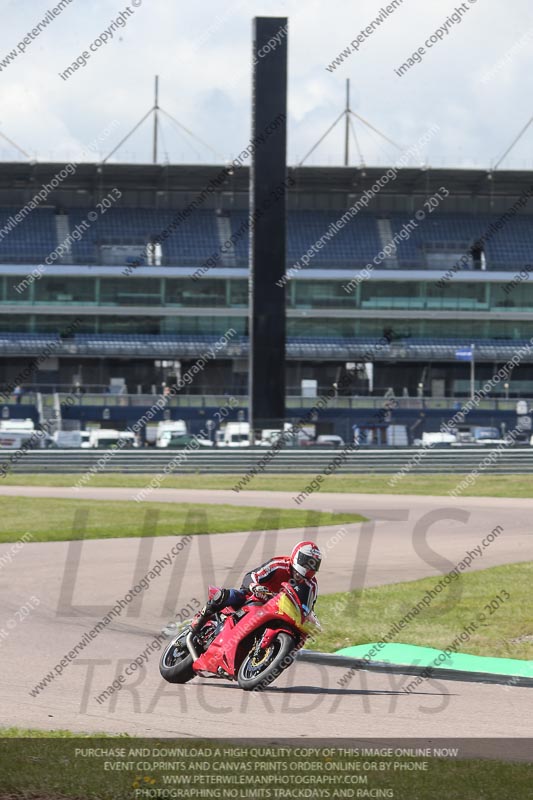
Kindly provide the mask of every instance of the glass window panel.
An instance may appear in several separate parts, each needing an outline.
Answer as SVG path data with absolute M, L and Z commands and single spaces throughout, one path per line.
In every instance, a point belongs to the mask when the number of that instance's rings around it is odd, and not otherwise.
M 230 288 L 230 305 L 233 307 L 240 307 L 247 308 L 249 296 L 248 289 L 248 280 L 232 280 L 229 282 Z
M 373 339 L 377 342 L 385 337 L 392 341 L 418 335 L 419 328 L 418 321 L 413 322 L 409 320 L 395 319 L 390 320 L 385 318 L 371 319 L 363 318 L 358 321 L 358 336 Z
M 14 333 L 29 333 L 32 329 L 32 317 L 26 314 L 14 315 L 6 315 L 2 314 L 0 317 L 0 331 Z
M 125 276 L 122 278 L 102 278 L 100 282 L 100 304 L 105 305 L 160 305 L 160 279 L 156 278 L 137 278 Z
M 533 309 L 533 284 L 526 283 L 524 278 L 513 276 L 506 284 L 491 284 L 490 288 L 491 304 L 491 308 L 498 309 Z
M 36 333 L 61 333 L 69 331 L 69 337 L 72 337 L 79 333 L 92 333 L 96 332 L 96 317 L 91 315 L 81 315 L 78 317 L 61 315 L 45 314 L 41 315 L 37 314 L 35 317 L 35 324 L 34 328 Z
M 39 274 L 35 267 L 35 275 L 31 275 L 32 270 L 29 270 L 26 276 L 22 275 L 5 275 L 5 300 L 9 303 L 29 303 L 31 300 L 32 284 L 35 283 Z
M 448 320 L 426 319 L 407 320 L 397 319 L 391 320 L 384 317 L 376 319 L 342 320 L 328 319 L 288 319 L 288 335 L 296 337 L 314 337 L 318 339 L 337 338 L 370 338 L 378 341 L 385 335 L 391 336 L 393 342 L 411 338 L 479 340 L 480 339 L 529 340 L 533 333 L 533 323 L 526 321 L 476 320 Z
M 216 280 L 201 278 L 196 281 L 189 279 L 166 279 L 165 300 L 166 305 L 174 305 L 188 307 L 222 307 L 226 305 L 226 282 L 223 280 Z
M 423 290 L 421 282 L 393 281 L 364 281 L 361 285 L 361 308 L 415 309 L 424 307 Z
M 470 339 L 474 340 L 482 338 L 510 340 L 529 340 L 533 333 L 533 323 L 528 321 L 482 320 L 445 320 L 429 319 L 407 320 L 391 320 L 384 316 L 372 319 L 299 319 L 289 318 L 287 324 L 289 337 L 344 338 L 371 338 L 377 341 L 386 334 L 391 335 L 393 341 L 409 338 Z M 236 330 L 238 336 L 247 336 L 247 317 L 215 317 L 211 316 L 193 317 L 137 317 L 114 315 L 105 316 L 81 315 L 80 317 L 48 314 L 9 314 L 0 316 L 0 331 L 48 333 L 58 333 L 66 330 L 79 320 L 75 333 L 153 334 L 210 335 L 221 337 L 232 327 Z
M 320 339 L 333 338 L 353 338 L 356 334 L 355 321 L 350 319 L 287 319 L 287 330 L 288 336 L 301 337 L 307 337 L 312 336 Z
M 159 335 L 160 331 L 161 321 L 160 317 L 133 317 L 116 315 L 106 316 L 99 316 L 99 332 L 103 333 L 131 335 L 136 334 L 146 334 Z
M 172 316 L 163 318 L 162 323 L 162 332 L 167 333 L 189 335 L 199 334 L 204 335 L 214 335 L 217 337 L 223 337 L 225 333 L 232 328 L 237 332 L 237 336 L 247 335 L 247 317 L 215 317 L 211 316 L 181 317 Z
M 305 308 L 336 308 L 355 307 L 355 293 L 347 294 L 342 287 L 342 282 L 338 281 L 295 281 L 295 298 L 294 307 Z
M 486 284 L 483 282 L 461 282 L 450 280 L 442 287 L 437 286 L 434 282 L 426 284 L 427 307 L 432 309 L 453 310 L 480 310 L 489 308 L 486 299 Z
M 35 281 L 34 288 L 34 300 L 38 303 L 94 303 L 96 298 L 96 280 L 93 278 L 81 278 L 57 276 L 58 277 L 43 277 L 39 280 Z

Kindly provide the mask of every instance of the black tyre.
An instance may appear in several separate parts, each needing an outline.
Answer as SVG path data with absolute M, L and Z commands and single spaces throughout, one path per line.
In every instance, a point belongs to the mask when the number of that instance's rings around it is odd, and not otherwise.
M 267 650 L 262 653 L 260 659 L 255 659 L 252 650 L 247 654 L 238 671 L 238 684 L 244 691 L 261 690 L 270 684 L 294 661 L 296 642 L 288 633 L 279 632 Z
M 171 641 L 164 649 L 160 659 L 159 667 L 161 676 L 168 682 L 176 684 L 183 684 L 190 680 L 194 677 L 194 672 L 192 668 L 193 659 L 187 648 L 185 643 L 186 635 L 182 633 Z

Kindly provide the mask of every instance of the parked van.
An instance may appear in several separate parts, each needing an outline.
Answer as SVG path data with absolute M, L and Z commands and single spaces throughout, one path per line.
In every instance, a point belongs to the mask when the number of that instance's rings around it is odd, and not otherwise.
M 82 444 L 82 431 L 55 431 L 52 436 L 53 443 L 52 446 L 61 449 L 68 449 L 81 448 Z
M 282 435 L 282 431 L 279 429 L 262 429 L 261 436 L 261 440 L 255 442 L 260 446 L 269 447 L 275 444 L 279 439 Z
M 323 447 L 334 448 L 344 447 L 345 443 L 341 436 L 337 435 L 319 435 L 314 443 L 315 445 Z
M 87 448 L 91 447 L 90 440 L 91 430 L 77 430 L 75 431 L 57 431 L 52 434 L 50 447 L 51 446 L 58 449 L 72 449 Z
M 409 439 L 406 425 L 389 425 L 386 430 L 387 444 L 388 446 L 399 447 L 407 447 L 409 444 Z
M 29 431 L 31 434 L 35 429 L 34 421 L 30 418 L 20 419 L 13 418 L 6 420 L 0 420 L 0 431 L 13 431 L 22 432 Z
M 164 448 L 168 447 L 172 437 L 187 435 L 187 426 L 184 420 L 170 421 L 158 422 L 156 438 L 156 447 L 160 448 Z
M 222 441 L 218 441 L 218 446 L 235 448 L 242 447 L 246 447 L 250 446 L 250 426 L 248 422 L 228 422 L 223 430 L 223 437 Z
M 109 448 L 120 445 L 122 447 L 136 447 L 136 440 L 133 432 L 121 431 L 110 429 L 93 429 L 90 434 L 89 445 L 92 448 Z
M 0 421 L 0 448 L 13 449 L 20 449 L 25 443 L 34 438 L 35 428 L 33 421 L 30 417 L 25 419 L 18 419 L 4 420 Z M 34 447 L 40 447 L 42 437 L 35 437 Z
M 444 445 L 449 446 L 456 442 L 456 435 L 440 431 L 436 432 L 424 432 L 421 439 L 417 439 L 413 442 L 415 446 L 432 447 L 440 445 Z
M 32 437 L 15 432 L 4 432 L 0 430 L 0 449 L 13 449 L 17 450 L 21 448 L 25 442 L 26 442 Z

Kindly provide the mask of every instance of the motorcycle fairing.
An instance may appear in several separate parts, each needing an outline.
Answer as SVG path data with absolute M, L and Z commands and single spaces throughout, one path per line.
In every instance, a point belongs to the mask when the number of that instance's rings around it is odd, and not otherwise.
M 195 672 L 206 670 L 210 673 L 215 673 L 221 670 L 230 676 L 235 677 L 240 665 L 238 658 L 239 647 L 245 638 L 259 628 L 272 621 L 277 621 L 277 627 L 267 629 L 272 632 L 272 637 L 281 630 L 286 630 L 286 625 L 275 620 L 275 614 L 269 609 L 265 605 L 254 605 L 246 606 L 242 609 L 246 613 L 237 619 L 233 616 L 227 618 L 222 630 L 209 646 L 208 650 L 199 657 L 192 665 Z

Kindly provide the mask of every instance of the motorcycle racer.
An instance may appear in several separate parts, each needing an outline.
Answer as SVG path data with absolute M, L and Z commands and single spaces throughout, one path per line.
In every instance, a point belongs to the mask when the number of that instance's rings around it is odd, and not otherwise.
M 313 608 L 318 594 L 318 584 L 315 576 L 320 567 L 322 555 L 318 546 L 313 541 L 300 541 L 293 549 L 290 556 L 275 557 L 245 575 L 240 589 L 220 588 L 216 593 L 197 614 L 191 623 L 191 631 L 196 634 L 215 613 L 229 605 L 237 611 L 251 595 L 264 602 L 279 592 L 283 582 L 294 584 L 306 583 L 310 589 L 310 607 Z

